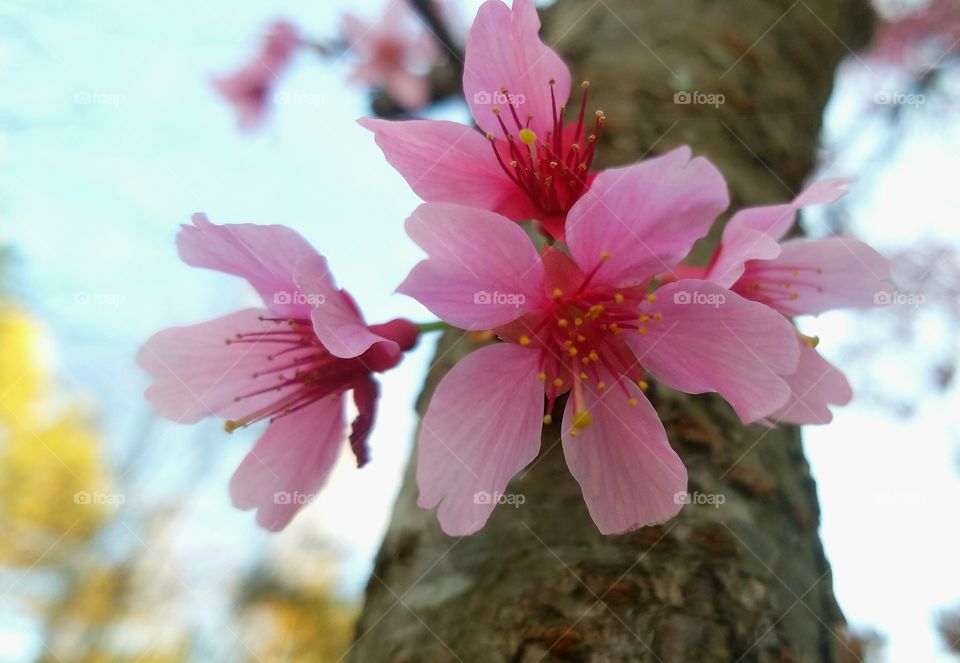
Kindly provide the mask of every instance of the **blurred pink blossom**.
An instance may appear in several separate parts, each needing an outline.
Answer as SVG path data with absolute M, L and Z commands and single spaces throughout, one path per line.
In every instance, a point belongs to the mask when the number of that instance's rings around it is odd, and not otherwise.
M 291 23 L 284 21 L 278 21 L 272 24 L 270 31 L 261 49 L 250 62 L 232 75 L 213 79 L 212 84 L 218 93 L 236 109 L 238 128 L 246 131 L 258 128 L 262 125 L 270 105 L 270 98 L 277 81 L 289 65 L 293 55 L 300 43 L 296 27 Z
M 342 15 L 340 33 L 356 60 L 356 64 L 349 78 L 350 81 L 372 87 L 381 87 L 402 108 L 411 111 L 421 108 L 429 102 L 431 90 L 427 75 L 431 65 L 438 59 L 438 50 L 434 39 L 422 26 L 416 17 L 403 0 L 391 0 L 383 15 L 376 20 L 367 21 L 349 13 Z
M 926 69 L 934 67 L 960 44 L 960 2 L 956 0 L 931 0 L 916 10 L 902 16 L 881 21 L 878 25 L 870 51 L 871 55 L 880 60 L 914 69 Z

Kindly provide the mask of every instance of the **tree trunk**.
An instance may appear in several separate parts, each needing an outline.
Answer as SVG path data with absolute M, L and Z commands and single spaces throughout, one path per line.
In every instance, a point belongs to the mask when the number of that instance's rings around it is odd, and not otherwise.
M 500 505 L 482 532 L 459 540 L 441 533 L 434 514 L 417 508 L 414 472 L 409 469 L 371 579 L 350 658 L 355 662 L 642 661 L 842 661 L 844 620 L 832 594 L 832 577 L 817 534 L 820 510 L 796 427 L 743 427 L 719 397 L 682 395 L 657 386 L 650 393 L 674 446 L 689 468 L 690 492 L 723 497 L 723 504 L 690 504 L 671 522 L 623 536 L 601 536 L 587 513 L 578 486 L 565 467 L 556 426 L 545 428 L 540 458 L 511 484 L 508 492 L 525 496 L 522 506 Z M 822 115 L 837 62 L 867 41 L 872 18 L 864 0 L 560 0 L 543 14 L 545 40 L 564 54 L 575 75 L 591 80 L 591 107 L 603 108 L 609 120 L 599 153 L 602 166 L 625 164 L 686 143 L 715 162 L 729 180 L 734 206 L 791 199 L 812 167 Z M 466 336 L 451 332 L 442 339 L 419 406 L 422 415 L 437 383 L 458 359 L 476 348 Z M 676 104 L 673 95 L 681 91 L 724 95 L 722 105 Z

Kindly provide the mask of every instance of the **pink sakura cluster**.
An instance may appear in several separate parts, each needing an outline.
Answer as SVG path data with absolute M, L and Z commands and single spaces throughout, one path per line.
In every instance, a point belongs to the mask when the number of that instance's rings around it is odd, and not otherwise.
M 688 475 L 647 397 L 648 379 L 689 394 L 718 392 L 744 422 L 825 423 L 852 395 L 844 376 L 817 353 L 817 339 L 799 335 L 790 318 L 839 307 L 872 305 L 889 274 L 886 260 L 863 243 L 839 237 L 821 240 L 786 238 L 801 207 L 835 202 L 844 192 L 845 180 L 818 181 L 787 204 L 744 209 L 731 217 L 708 267 L 690 267 L 681 262 L 729 205 L 726 181 L 713 164 L 684 147 L 627 167 L 590 172 L 604 115 L 587 113 L 586 96 L 567 122 L 571 76 L 561 59 L 538 39 L 540 23 L 531 0 L 490 0 L 481 7 L 467 39 L 464 91 L 480 131 L 450 122 L 363 120 L 392 164 L 425 201 L 406 222 L 407 233 L 427 254 L 398 288 L 455 328 L 492 331 L 500 341 L 478 349 L 459 362 L 439 383 L 422 423 L 416 472 L 422 508 L 437 508 L 440 525 L 450 535 L 472 534 L 484 525 L 495 505 L 477 495 L 503 493 L 511 479 L 538 456 L 543 426 L 558 425 L 565 457 L 599 530 L 607 535 L 665 521 L 679 512 Z M 222 416 L 228 431 L 266 419 L 271 422 L 230 483 L 235 506 L 258 509 L 258 523 L 274 530 L 286 525 L 300 506 L 275 499 L 280 491 L 311 495 L 319 490 L 335 459 L 346 426 L 341 396 L 350 390 L 358 411 L 348 440 L 360 466 L 368 460 L 366 440 L 374 419 L 378 390 L 374 374 L 392 369 L 431 324 L 418 326 L 403 319 L 369 326 L 348 294 L 336 287 L 324 259 L 293 231 L 282 226 L 214 225 L 199 214 L 177 237 L 184 262 L 245 277 L 261 295 L 265 306 L 154 335 L 139 354 L 140 363 L 155 379 L 146 396 L 159 413 L 180 422 Z M 549 239 L 541 252 L 517 221 L 535 219 Z
M 349 13 L 341 17 L 339 30 L 342 47 L 350 52 L 354 63 L 348 81 L 382 89 L 402 108 L 411 111 L 421 108 L 430 101 L 429 83 L 426 74 L 440 55 L 433 39 L 402 0 L 391 0 L 381 17 L 369 22 Z M 276 21 L 270 27 L 262 46 L 249 62 L 231 75 L 211 80 L 214 90 L 236 110 L 238 129 L 249 131 L 262 127 L 271 106 L 272 96 L 279 81 L 288 69 L 298 48 L 302 46 L 311 46 L 322 52 L 336 50 L 303 40 L 296 27 L 288 21 Z

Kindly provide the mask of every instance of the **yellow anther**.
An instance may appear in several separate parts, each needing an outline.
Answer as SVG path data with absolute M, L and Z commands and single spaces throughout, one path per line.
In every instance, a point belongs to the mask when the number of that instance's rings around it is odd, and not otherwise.
M 529 146 L 531 146 L 535 144 L 537 140 L 537 136 L 535 132 L 528 128 L 520 129 L 519 136 L 520 141 Z
M 809 336 L 802 334 L 798 334 L 803 342 L 811 347 L 815 348 L 819 345 L 820 340 L 819 336 Z
M 589 356 L 590 360 L 594 361 L 598 361 L 599 357 L 596 351 L 595 350 L 591 350 L 589 354 Z
M 642 326 L 637 328 L 637 332 L 642 335 L 644 335 L 648 333 L 648 329 L 646 327 Z
M 657 299 L 655 294 L 651 293 L 646 296 L 646 300 L 650 303 L 654 303 Z
M 495 106 L 492 109 L 492 113 L 496 115 L 500 114 L 500 108 Z
M 519 338 L 519 342 L 521 346 L 526 346 L 530 345 L 531 341 L 529 337 L 525 335 L 523 335 Z
M 646 314 L 642 314 L 639 319 L 640 322 L 647 322 L 650 320 L 650 316 Z
M 231 433 L 235 430 L 244 426 L 243 422 L 232 420 L 227 420 L 224 424 L 224 429 L 227 433 Z
M 649 387 L 649 385 L 647 381 L 643 380 L 639 380 L 637 384 L 638 386 L 642 391 L 646 391 Z
M 585 381 L 586 380 L 589 378 L 588 374 L 584 373 L 586 372 L 581 372 L 579 375 L 580 379 Z
M 573 419 L 573 424 L 574 428 L 578 429 L 582 429 L 588 427 L 592 422 L 592 417 L 589 412 L 585 411 L 581 411 L 576 413 Z
M 570 437 L 576 437 L 578 433 L 578 430 L 575 428 L 569 432 Z
M 488 140 L 493 141 L 495 141 L 495 135 L 491 132 L 487 132 L 486 136 Z
M 574 321 L 575 326 L 579 327 L 580 326 L 583 324 L 583 320 L 582 319 L 578 317 L 579 318 L 575 318 Z
M 582 342 L 581 343 L 586 341 L 586 337 L 582 335 L 577 335 L 576 339 L 577 339 L 578 342 Z
M 597 304 L 596 305 L 592 305 L 589 310 L 592 313 L 601 313 L 605 310 L 604 306 Z
M 636 407 L 638 404 L 638 402 L 636 398 L 632 398 L 628 400 L 631 407 Z
M 562 328 L 566 328 L 568 326 L 569 322 L 566 318 L 562 318 L 557 321 L 558 326 Z
M 655 312 L 653 318 L 654 320 L 659 321 L 663 319 L 663 314 L 659 312 Z
M 552 293 L 553 298 L 559 298 L 563 296 L 563 292 L 560 288 L 555 288 Z
M 575 347 L 570 347 L 569 349 L 569 353 L 571 357 L 573 357 L 577 356 L 579 352 L 577 348 Z
M 547 377 L 545 373 L 542 372 L 538 374 L 538 380 L 542 382 L 545 382 Z
M 610 256 L 609 252 L 606 251 L 602 251 L 600 255 L 601 260 L 607 260 L 611 257 Z
M 564 345 L 568 348 L 572 347 L 574 343 L 573 340 L 569 339 L 568 339 L 564 341 Z
M 564 382 L 561 378 L 558 377 L 553 380 L 553 384 L 555 387 L 559 387 L 563 386 Z
M 581 84 L 581 88 L 584 89 L 586 89 L 590 87 L 590 82 L 586 80 L 584 80 Z
M 598 390 L 602 392 L 603 391 L 605 390 L 606 386 L 606 385 L 603 381 L 599 381 L 597 385 Z
M 543 418 L 543 424 L 548 425 L 552 424 L 552 417 L 550 414 L 546 414 Z
M 621 304 L 623 303 L 625 298 L 624 297 L 622 293 L 616 293 L 615 292 L 614 299 L 617 304 Z

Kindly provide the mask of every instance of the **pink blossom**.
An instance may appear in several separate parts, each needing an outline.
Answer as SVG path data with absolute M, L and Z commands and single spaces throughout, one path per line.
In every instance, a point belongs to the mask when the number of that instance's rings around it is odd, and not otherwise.
M 414 120 L 401 122 L 373 119 L 360 119 L 360 124 L 373 132 L 389 163 L 396 168 L 420 197 L 429 202 L 449 202 L 490 210 L 517 221 L 536 219 L 553 236 L 562 240 L 567 213 L 588 188 L 594 176 L 588 172 L 593 162 L 599 134 L 606 119 L 601 111 L 586 115 L 588 82 L 583 84 L 579 109 L 567 114 L 566 105 L 570 96 L 571 74 L 559 56 L 539 39 L 540 22 L 532 0 L 514 0 L 512 10 L 499 0 L 489 0 L 481 6 L 467 38 L 463 84 L 465 96 L 480 131 L 449 121 Z
M 379 388 L 372 374 L 392 369 L 416 342 L 419 331 L 415 324 L 399 319 L 368 327 L 349 293 L 338 289 L 323 257 L 292 229 L 275 225 L 215 225 L 200 213 L 178 233 L 177 243 L 181 259 L 189 265 L 221 271 L 244 278 L 259 292 L 265 307 L 246 309 L 196 325 L 166 329 L 150 338 L 138 354 L 138 362 L 154 379 L 145 396 L 158 414 L 184 424 L 214 416 L 224 418 L 227 432 L 264 420 L 271 422 L 231 479 L 230 490 L 234 505 L 242 509 L 257 509 L 257 522 L 267 529 L 280 530 L 322 486 L 336 458 L 345 430 L 344 393 L 351 390 L 358 413 L 348 439 L 360 467 L 369 460 L 366 439 L 374 421 Z
M 341 33 L 358 61 L 350 77 L 351 81 L 375 87 L 382 87 L 398 105 L 407 110 L 416 110 L 426 105 L 430 98 L 430 84 L 427 76 L 430 66 L 438 58 L 438 51 L 432 36 L 421 27 L 404 1 L 391 0 L 383 16 L 372 22 L 365 21 L 351 14 L 344 14 L 341 19 Z
M 288 67 L 294 53 L 299 44 L 299 40 L 295 26 L 286 21 L 278 21 L 273 24 L 261 50 L 248 64 L 230 76 L 213 79 L 212 83 L 217 92 L 233 106 L 237 113 L 238 127 L 242 130 L 252 130 L 262 125 L 269 107 L 270 97 L 277 80 Z
M 844 237 L 821 239 L 784 239 L 795 222 L 798 209 L 807 206 L 833 203 L 845 193 L 849 179 L 832 179 L 813 183 L 790 203 L 743 209 L 730 219 L 707 269 L 681 267 L 673 270 L 673 277 L 700 277 L 729 288 L 743 297 L 765 304 L 787 317 L 819 313 L 833 308 L 874 306 L 877 293 L 885 290 L 889 274 L 889 262 L 867 244 Z M 785 378 L 791 389 L 791 397 L 783 408 L 772 414 L 770 418 L 796 423 L 827 423 L 833 418 L 828 405 L 845 405 L 852 397 L 852 391 L 842 373 L 821 357 L 814 348 L 818 340 L 797 335 L 801 350 L 798 370 Z
M 930 0 L 919 8 L 901 17 L 881 21 L 878 25 L 869 53 L 879 60 L 905 65 L 918 69 L 927 69 L 940 63 L 960 42 L 960 4 L 955 0 Z
M 539 255 L 522 228 L 497 213 L 448 203 L 423 204 L 407 221 L 407 232 L 429 256 L 415 267 L 398 290 L 413 297 L 445 321 L 465 329 L 493 329 L 504 342 L 482 348 L 461 361 L 440 383 L 424 418 L 419 441 L 417 474 L 422 508 L 438 507 L 438 519 L 447 534 L 470 534 L 482 527 L 511 478 L 538 456 L 541 431 L 560 395 L 568 394 L 561 428 L 564 453 L 570 470 L 580 484 L 591 515 L 602 533 L 618 533 L 667 520 L 679 511 L 687 477 L 682 462 L 669 446 L 663 426 L 643 393 L 647 373 L 665 385 L 690 393 L 720 392 L 745 422 L 764 418 L 785 405 L 791 391 L 780 376 L 796 371 L 799 352 L 792 324 L 772 310 L 705 280 L 680 280 L 651 291 L 653 275 L 684 257 L 728 204 L 726 184 L 713 165 L 684 148 L 630 167 L 603 172 L 569 212 L 566 236 L 569 254 L 553 246 Z

